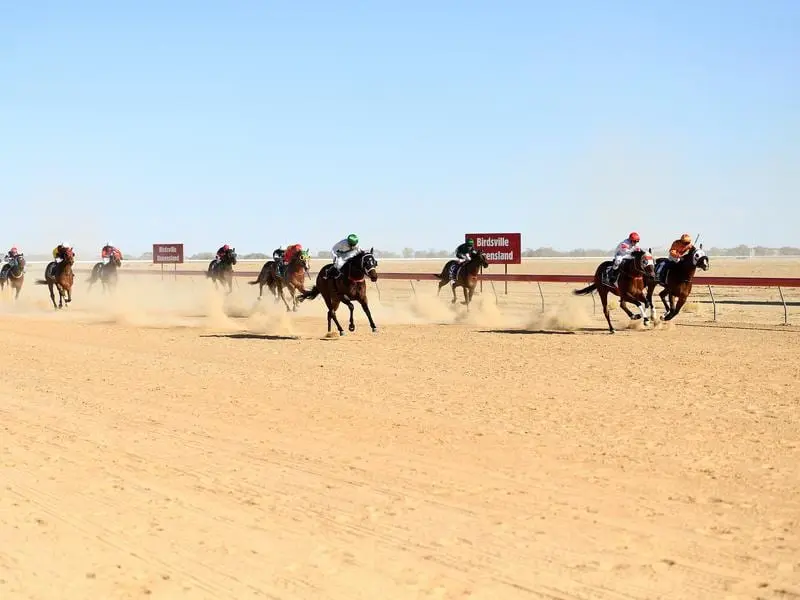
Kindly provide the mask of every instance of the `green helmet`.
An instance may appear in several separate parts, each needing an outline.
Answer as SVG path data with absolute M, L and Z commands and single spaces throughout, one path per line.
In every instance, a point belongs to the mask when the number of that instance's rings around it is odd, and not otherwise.
M 474 240 L 470 238 L 471 239 L 467 239 L 467 243 L 470 247 L 474 246 Z
M 359 242 L 358 236 L 355 234 L 351 234 L 347 236 L 347 241 L 350 246 L 356 246 Z

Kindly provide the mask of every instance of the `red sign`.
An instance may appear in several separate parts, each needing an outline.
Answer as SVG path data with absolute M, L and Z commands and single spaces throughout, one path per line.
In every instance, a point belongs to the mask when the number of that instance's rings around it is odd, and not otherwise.
M 482 251 L 486 256 L 488 264 L 521 264 L 521 233 L 474 233 L 472 234 L 466 234 L 465 239 L 473 239 L 475 244 L 476 249 Z
M 184 261 L 184 245 L 181 243 L 177 244 L 153 244 L 153 264 L 182 264 Z

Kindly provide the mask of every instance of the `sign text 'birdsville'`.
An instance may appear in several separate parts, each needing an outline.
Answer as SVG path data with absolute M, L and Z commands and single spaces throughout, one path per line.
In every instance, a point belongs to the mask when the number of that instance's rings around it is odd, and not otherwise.
M 153 264 L 182 264 L 184 261 L 184 245 L 181 243 L 174 243 L 172 244 L 153 244 Z
M 482 251 L 486 256 L 488 264 L 521 264 L 521 233 L 473 233 L 471 234 L 466 234 L 465 239 L 473 239 L 475 244 L 476 249 Z

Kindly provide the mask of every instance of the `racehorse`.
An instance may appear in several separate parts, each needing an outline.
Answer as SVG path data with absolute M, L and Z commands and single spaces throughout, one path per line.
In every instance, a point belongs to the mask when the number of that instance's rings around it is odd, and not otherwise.
M 218 284 L 221 284 L 224 288 L 227 284 L 228 290 L 228 294 L 232 293 L 233 277 L 233 267 L 237 262 L 237 256 L 235 248 L 230 248 L 224 252 L 222 256 L 218 259 L 214 259 L 210 262 L 205 276 L 211 278 L 214 283 L 215 289 L 218 289 Z
M 373 333 L 377 331 L 377 327 L 372 317 L 368 304 L 365 279 L 368 277 L 372 282 L 377 282 L 378 274 L 376 268 L 378 263 L 373 253 L 375 249 L 370 249 L 369 253 L 361 250 L 344 264 L 337 277 L 328 278 L 332 264 L 325 265 L 318 274 L 315 286 L 310 290 L 301 292 L 297 299 L 298 303 L 308 299 L 314 299 L 321 294 L 328 308 L 327 319 L 327 328 L 330 335 L 332 321 L 336 326 L 340 336 L 346 335 L 335 314 L 341 301 L 349 308 L 349 331 L 355 331 L 353 300 L 358 301 L 366 315 Z
M 274 259 L 265 263 L 257 279 L 248 283 L 252 285 L 259 284 L 259 300 L 262 296 L 263 288 L 266 284 L 275 297 L 275 301 L 283 300 L 287 310 L 297 311 L 298 302 L 295 291 L 305 292 L 304 281 L 310 267 L 310 257 L 307 249 L 293 255 L 282 276 L 278 274 L 278 264 Z M 292 299 L 293 305 L 291 310 L 283 294 L 284 286 L 288 289 Z
M 608 323 L 610 333 L 615 333 L 610 317 L 608 306 L 608 294 L 612 293 L 620 298 L 620 308 L 633 320 L 643 319 L 644 324 L 648 326 L 649 320 L 645 313 L 645 309 L 650 308 L 650 318 L 655 319 L 655 310 L 651 301 L 645 293 L 646 285 L 645 280 L 654 280 L 655 276 L 654 263 L 651 253 L 637 248 L 631 254 L 631 259 L 623 261 L 619 268 L 618 280 L 616 285 L 611 285 L 606 278 L 613 261 L 604 261 L 597 267 L 592 284 L 585 288 L 572 292 L 576 295 L 587 295 L 596 290 L 600 297 L 605 317 Z M 635 315 L 627 308 L 626 302 L 632 302 L 639 310 L 641 314 Z
M 648 300 L 652 306 L 652 295 L 657 284 L 664 287 L 659 295 L 664 305 L 666 312 L 661 318 L 665 321 L 669 321 L 679 314 L 692 290 L 692 280 L 698 267 L 707 272 L 710 266 L 708 256 L 700 243 L 699 247 L 694 247 L 677 262 L 670 261 L 666 258 L 657 259 L 655 265 L 656 278 L 648 282 L 647 290 Z M 666 301 L 669 296 L 669 303 Z M 677 305 L 675 301 L 677 297 Z
M 464 303 L 468 309 L 478 282 L 478 274 L 481 268 L 488 268 L 488 262 L 484 253 L 478 250 L 474 249 L 470 251 L 470 260 L 458 266 L 458 260 L 449 260 L 442 269 L 441 273 L 435 276 L 439 279 L 437 291 L 437 297 L 442 288 L 450 282 L 450 273 L 453 268 L 457 269 L 455 280 L 451 286 L 453 297 L 452 304 L 457 302 L 455 287 L 462 287 L 465 299 Z
M 118 277 L 117 269 L 121 266 L 121 261 L 115 253 L 108 257 L 108 262 L 99 262 L 94 265 L 88 282 L 89 286 L 87 291 L 91 289 L 94 284 L 99 280 L 102 285 L 104 293 L 108 287 L 112 291 L 116 288 Z
M 71 295 L 74 279 L 74 274 L 72 268 L 74 264 L 74 253 L 72 249 L 65 249 L 65 258 L 61 262 L 51 261 L 47 266 L 45 270 L 45 279 L 36 281 L 35 285 L 48 285 L 50 296 L 55 309 L 60 309 L 72 301 Z M 54 286 L 58 289 L 59 295 L 59 303 L 56 305 L 53 288 Z
M 4 290 L 7 283 L 10 288 L 15 290 L 14 300 L 18 299 L 22 287 L 24 282 L 24 272 L 26 262 L 24 256 L 20 255 L 12 259 L 0 269 L 0 290 Z

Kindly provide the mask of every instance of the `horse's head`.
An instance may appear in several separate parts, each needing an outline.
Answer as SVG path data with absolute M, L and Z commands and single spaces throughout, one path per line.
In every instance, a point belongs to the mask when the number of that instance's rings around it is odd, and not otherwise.
M 645 251 L 641 248 L 637 248 L 630 253 L 634 260 L 634 264 L 635 270 L 642 273 L 646 277 L 651 278 L 655 278 L 655 262 L 651 251 Z
M 237 265 L 237 254 L 234 248 L 229 248 L 222 257 L 222 261 L 228 264 L 233 265 Z
M 361 268 L 365 274 L 372 282 L 376 282 L 378 278 L 377 268 L 378 262 L 374 255 L 374 248 L 371 248 L 369 252 L 362 251 L 362 255 L 360 260 Z
M 75 254 L 73 248 L 66 248 L 64 251 L 64 259 L 66 264 L 70 265 L 74 265 L 75 259 Z
M 709 258 L 707 254 L 704 250 L 701 243 L 699 247 L 695 248 L 690 254 L 691 259 L 694 266 L 703 270 L 703 271 L 707 271 L 710 266 Z
M 295 260 L 299 260 L 307 272 L 310 268 L 310 262 L 311 258 L 308 250 L 303 250 L 297 254 Z
M 489 266 L 487 257 L 482 251 L 474 249 L 472 252 L 473 254 L 474 260 L 476 260 L 481 267 L 486 268 Z

